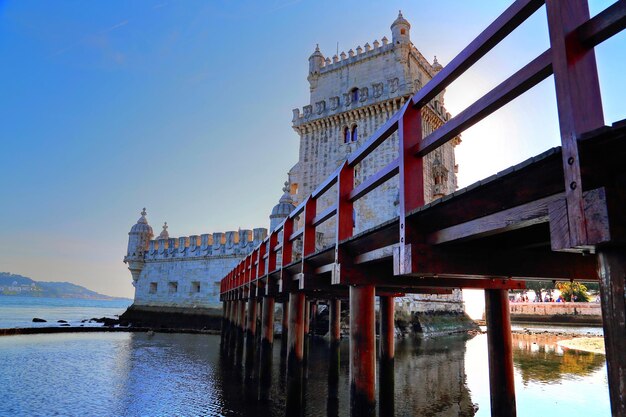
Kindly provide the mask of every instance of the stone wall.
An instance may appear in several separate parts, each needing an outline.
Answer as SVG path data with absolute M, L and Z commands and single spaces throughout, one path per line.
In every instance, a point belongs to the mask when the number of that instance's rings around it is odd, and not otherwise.
M 555 302 L 551 303 L 510 303 L 511 321 L 524 322 L 578 323 L 581 324 L 599 324 L 602 322 L 601 307 L 599 303 L 590 303 Z

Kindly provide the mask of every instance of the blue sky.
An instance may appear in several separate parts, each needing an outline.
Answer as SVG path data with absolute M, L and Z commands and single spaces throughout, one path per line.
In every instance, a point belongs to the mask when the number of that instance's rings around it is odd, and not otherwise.
M 390 35 L 389 27 L 400 8 L 412 25 L 411 40 L 429 60 L 435 55 L 444 65 L 509 5 L 508 1 L 468 2 L 459 0 L 374 2 L 352 1 L 170 1 L 166 0 L 118 1 L 0 1 L 0 165 L 4 173 L 0 178 L 0 270 L 27 275 L 39 280 L 68 280 L 111 295 L 132 296 L 131 276 L 121 260 L 125 252 L 128 231 L 144 206 L 157 235 L 164 220 L 168 222 L 172 237 L 268 225 L 268 213 L 279 198 L 287 170 L 298 160 L 298 137 L 290 127 L 291 109 L 308 104 L 307 59 L 318 42 L 325 56 L 349 49 Z M 462 187 L 558 144 L 558 129 L 552 77 L 487 120 L 466 132 L 457 152 Z M 548 47 L 545 11 L 541 10 L 448 90 L 445 104 L 454 115 Z M 622 33 L 596 49 L 607 123 L 625 118 L 626 37 Z M 590 1 L 592 15 L 607 6 L 610 1 Z

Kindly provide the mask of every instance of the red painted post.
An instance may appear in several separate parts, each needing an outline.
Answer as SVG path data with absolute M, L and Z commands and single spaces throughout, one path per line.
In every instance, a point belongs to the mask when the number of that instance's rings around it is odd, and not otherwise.
M 626 297 L 625 291 L 626 285 L 626 246 L 602 247 L 598 248 L 598 268 L 600 280 L 601 302 L 605 343 L 609 391 L 612 415 L 619 417 L 626 417 Z
M 421 109 L 415 109 L 409 100 L 405 105 L 402 111 L 404 112 L 398 123 L 399 147 L 399 211 L 400 233 L 399 245 L 400 255 L 400 273 L 410 273 L 406 270 L 408 266 L 406 260 L 408 255 L 406 251 L 406 245 L 412 242 L 414 238 L 412 229 L 406 222 L 406 216 L 413 210 L 424 205 L 425 201 L 424 192 L 424 170 L 422 157 L 417 157 L 412 154 L 412 149 L 418 146 L 422 139 L 422 126 Z
M 349 199 L 350 193 L 354 187 L 354 169 L 346 161 L 339 171 L 337 185 L 337 228 L 335 248 L 335 267 L 331 279 L 333 284 L 338 284 L 345 281 L 345 277 L 341 278 L 342 270 L 344 274 L 349 270 L 351 262 L 350 256 L 344 252 L 339 243 L 353 235 L 354 224 L 353 209 L 353 202 Z
M 263 402 L 269 401 L 269 396 L 271 384 L 272 359 L 272 355 L 274 332 L 274 310 L 275 302 L 273 297 L 267 296 L 263 298 L 262 317 L 262 337 L 260 349 L 259 382 L 260 387 L 259 396 L 259 400 Z
M 582 194 L 583 186 L 581 180 L 580 164 L 577 141 L 581 134 L 602 127 L 604 123 L 602 104 L 594 49 L 585 48 L 576 36 L 570 36 L 573 30 L 589 19 L 589 10 L 587 0 L 546 0 L 546 4 L 552 56 L 552 62 L 556 91 L 562 147 L 570 247 L 587 245 L 587 220 L 584 211 Z
M 349 292 L 350 296 L 350 375 L 351 390 L 350 392 L 351 416 L 374 416 L 376 409 L 375 387 L 376 383 L 375 311 L 374 307 L 375 297 L 375 286 L 350 286 Z
M 292 292 L 289 296 L 289 318 L 288 341 L 287 370 L 287 384 L 286 415 L 297 415 L 300 411 L 302 404 L 303 371 L 304 347 L 304 326 L 305 304 L 305 295 L 300 292 Z
M 379 357 L 379 415 L 395 415 L 394 399 L 395 395 L 394 360 L 395 354 L 395 323 L 394 319 L 395 309 L 394 297 L 390 296 L 380 296 L 380 326 Z
M 487 327 L 491 405 L 491 415 L 495 416 L 510 417 L 516 416 L 516 405 L 514 383 L 514 374 L 509 305 L 508 290 L 490 289 L 485 291 L 485 308 Z

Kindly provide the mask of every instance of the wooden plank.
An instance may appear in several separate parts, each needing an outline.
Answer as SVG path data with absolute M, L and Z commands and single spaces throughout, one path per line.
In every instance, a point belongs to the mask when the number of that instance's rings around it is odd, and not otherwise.
M 587 243 L 585 246 L 592 250 L 594 245 L 609 242 L 611 241 L 611 234 L 605 188 L 601 188 L 587 192 L 583 194 L 583 205 L 585 218 L 592 220 L 587 224 Z M 550 229 L 551 247 L 553 251 L 568 250 L 573 250 L 570 245 L 571 239 L 568 217 L 567 199 L 562 198 L 549 203 L 549 213 Z
M 407 101 L 402 111 L 403 115 L 399 123 L 399 220 L 400 224 L 399 243 L 399 254 L 400 258 L 405 258 L 405 242 L 414 241 L 415 229 L 411 224 L 407 223 L 406 215 L 413 210 L 424 205 L 425 201 L 424 190 L 424 162 L 422 157 L 417 157 L 410 151 L 421 144 L 422 136 L 422 123 L 421 110 L 412 108 Z M 402 268 L 406 262 L 400 262 Z
M 597 272 L 595 268 L 596 259 L 594 255 L 584 256 L 575 253 L 555 252 L 547 250 L 514 250 L 510 251 L 493 249 L 489 251 L 467 245 L 456 247 L 438 247 L 426 245 L 410 244 L 408 250 L 409 258 L 403 259 L 409 264 L 404 266 L 403 273 L 398 264 L 401 259 L 397 250 L 394 251 L 394 274 L 401 275 L 452 277 L 456 276 L 479 277 L 492 277 L 496 276 L 526 279 L 554 279 L 597 280 Z
M 297 239 L 301 236 L 303 235 L 304 230 L 305 229 L 301 228 L 296 231 L 292 233 L 289 237 L 289 241 L 292 242 Z
M 501 233 L 541 223 L 548 222 L 548 207 L 551 202 L 563 199 L 563 194 L 558 194 L 489 215 L 430 233 L 426 238 L 426 243 L 433 245 L 471 238 L 473 239 L 491 235 L 497 233 Z
M 544 4 L 543 0 L 517 0 L 509 7 L 492 23 L 482 32 L 466 47 L 428 83 L 412 97 L 413 106 L 420 108 L 428 103 L 452 83 L 456 79 L 514 30 Z
M 456 137 L 465 130 L 538 84 L 552 74 L 551 59 L 551 51 L 547 50 L 517 72 L 449 121 L 429 135 L 413 149 L 411 153 L 423 156 Z
M 342 166 L 339 166 L 336 170 L 311 193 L 310 198 L 318 199 L 322 195 L 327 191 L 335 184 L 337 183 L 339 172 Z
M 396 158 L 382 169 L 369 177 L 358 186 L 351 192 L 349 197 L 352 202 L 354 202 L 370 192 L 377 187 L 399 173 L 399 158 Z
M 336 214 L 337 209 L 337 205 L 335 204 L 331 206 L 330 206 L 320 213 L 314 217 L 313 216 L 312 222 L 312 226 L 315 227 L 319 226 L 321 224 Z
M 588 48 L 591 48 L 608 39 L 626 28 L 626 2 L 622 1 L 618 1 L 613 4 L 580 26 L 576 30 L 576 35 L 582 45 Z
M 562 148 L 562 159 L 565 181 L 570 247 L 584 246 L 588 244 L 587 229 L 587 221 L 584 212 L 582 192 L 583 188 L 580 169 L 580 160 L 577 139 L 582 133 L 599 128 L 604 125 L 604 121 L 598 76 L 594 51 L 584 47 L 576 36 L 569 36 L 577 27 L 589 20 L 589 12 L 586 0 L 570 0 L 566 2 L 558 0 L 546 0 L 546 6 L 551 45 L 552 61 L 556 90 Z

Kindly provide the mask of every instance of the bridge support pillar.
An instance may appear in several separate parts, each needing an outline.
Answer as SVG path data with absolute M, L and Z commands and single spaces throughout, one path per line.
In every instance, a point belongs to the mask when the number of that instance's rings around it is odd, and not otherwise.
M 281 357 L 285 357 L 287 353 L 287 349 L 289 320 L 289 301 L 287 301 L 282 303 L 282 311 L 281 334 Z
M 491 405 L 491 415 L 495 416 L 512 417 L 516 416 L 516 404 L 514 384 L 514 374 L 510 317 L 508 294 L 508 290 L 494 289 L 487 289 L 485 293 L 485 307 L 487 327 L 489 372 Z
M 305 294 L 298 292 L 289 294 L 288 332 L 287 343 L 288 354 L 287 359 L 287 384 L 286 415 L 297 415 L 300 413 L 303 399 L 303 371 L 304 347 Z
M 237 331 L 235 357 L 235 361 L 236 365 L 241 365 L 243 357 L 244 345 L 245 323 L 245 314 L 246 302 L 243 300 L 237 300 Z
M 340 324 L 341 302 L 339 299 L 331 299 L 329 302 L 329 331 L 330 335 L 329 358 L 328 383 L 327 415 L 338 415 L 339 411 L 338 393 L 339 383 L 338 383 L 340 371 Z
M 351 389 L 350 393 L 351 411 L 351 416 L 374 416 L 376 407 L 375 391 L 376 379 L 375 304 L 375 286 L 350 286 L 349 292 L 350 300 L 350 373 Z
M 245 341 L 246 341 L 245 352 L 245 373 L 246 379 L 252 379 L 254 376 L 255 343 L 256 336 L 257 314 L 257 300 L 251 296 L 247 303 L 247 317 Z
M 263 298 L 262 307 L 262 329 L 260 350 L 259 373 L 259 382 L 260 386 L 259 395 L 259 400 L 263 402 L 269 401 L 269 396 L 271 384 L 272 353 L 274 333 L 274 310 L 275 302 L 273 297 L 267 296 Z
M 224 317 L 222 330 L 221 347 L 225 352 L 229 346 L 229 336 L 231 328 L 231 320 L 230 316 L 231 312 L 231 301 L 223 301 L 224 309 Z
M 598 248 L 598 269 L 600 281 L 601 303 L 605 344 L 609 390 L 612 416 L 626 417 L 626 301 L 625 297 L 626 277 L 626 247 L 621 247 L 610 247 Z
M 395 320 L 394 322 L 395 308 L 394 297 L 390 296 L 380 296 L 380 322 L 379 363 L 379 415 L 395 415 L 394 404 L 395 389 L 394 368 L 395 346 Z

